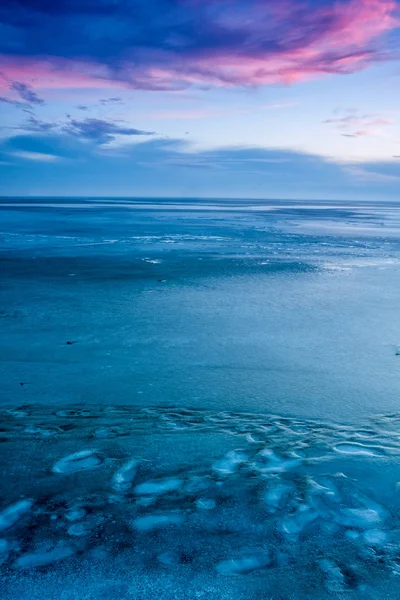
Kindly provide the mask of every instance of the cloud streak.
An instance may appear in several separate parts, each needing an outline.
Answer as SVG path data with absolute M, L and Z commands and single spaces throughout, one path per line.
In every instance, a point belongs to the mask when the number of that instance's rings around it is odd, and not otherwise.
M 107 144 L 115 140 L 116 136 L 150 136 L 155 135 L 155 132 L 141 130 L 123 125 L 119 122 L 109 121 L 104 119 L 88 118 L 81 120 L 69 118 L 65 121 L 60 121 L 50 122 L 39 119 L 34 116 L 30 116 L 24 123 L 16 128 L 24 132 L 32 132 L 45 134 L 51 132 L 65 134 L 79 139 L 85 141 L 89 141 L 100 145 Z
M 79 121 L 72 118 L 62 129 L 63 132 L 77 137 L 83 139 L 87 139 L 99 144 L 105 144 L 114 140 L 116 135 L 129 136 L 149 136 L 154 135 L 154 133 L 120 125 L 116 123 L 96 118 L 89 118 Z
M 379 39 L 399 25 L 396 15 L 398 6 L 396 0 L 248 0 L 217 0 L 210 2 L 195 0 L 128 0 L 124 2 L 83 0 L 79 4 L 73 0 L 61 0 L 55 4 L 44 0 L 20 0 L 18 4 L 10 3 L 1 12 L 6 27 L 0 43 L 0 52 L 3 56 L 3 73 L 15 80 L 29 79 L 35 87 L 88 87 L 112 85 L 144 89 L 171 90 L 183 89 L 189 86 L 254 86 L 278 83 L 291 83 L 334 73 L 350 73 L 390 57 L 390 53 L 382 50 Z M 27 96 L 29 91 L 19 90 Z
M 23 82 L 15 81 L 10 84 L 10 89 L 18 94 L 22 100 L 29 104 L 35 104 L 40 105 L 44 104 L 44 100 L 35 93 L 30 86 Z
M 323 123 L 331 125 L 337 129 L 341 134 L 343 136 L 353 138 L 367 136 L 381 136 L 384 127 L 393 124 L 392 120 L 386 118 L 379 113 L 371 114 L 359 114 L 357 110 L 351 109 L 350 110 L 336 111 L 343 115 L 324 120 Z

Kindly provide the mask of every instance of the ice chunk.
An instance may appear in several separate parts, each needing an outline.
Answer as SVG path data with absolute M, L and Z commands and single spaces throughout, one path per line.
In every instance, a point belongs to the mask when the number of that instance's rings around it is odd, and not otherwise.
M 47 428 L 35 426 L 30 426 L 25 429 L 24 432 L 33 435 L 39 435 L 45 438 L 52 437 L 60 433 L 62 433 L 62 429 L 57 427 L 51 428 Z
M 293 454 L 291 458 L 284 458 L 277 456 L 273 450 L 267 448 L 260 451 L 257 456 L 255 463 L 253 463 L 254 468 L 264 473 L 279 473 L 288 471 L 295 468 L 301 464 L 303 459 L 298 455 Z
M 349 529 L 350 530 L 346 530 L 345 535 L 348 539 L 352 540 L 356 540 L 360 538 L 360 534 L 359 532 L 355 530 Z
M 382 519 L 378 512 L 375 510 L 367 508 L 344 508 L 336 515 L 335 519 L 337 523 L 346 527 L 351 527 L 361 529 L 368 529 L 377 524 L 381 523 Z
M 93 522 L 89 523 L 91 522 L 79 521 L 81 522 L 73 523 L 67 530 L 69 535 L 79 537 L 85 535 L 90 532 L 93 528 L 94 524 Z
M 256 570 L 265 568 L 269 565 L 270 561 L 269 557 L 267 553 L 259 553 L 255 554 L 243 555 L 242 557 L 225 560 L 217 564 L 216 569 L 220 574 L 227 575 L 236 575 L 249 573 Z
M 275 512 L 294 489 L 294 486 L 287 483 L 278 483 L 274 485 L 274 481 L 272 480 L 269 488 L 264 495 L 264 499 L 270 511 L 271 512 Z
M 212 465 L 212 469 L 217 473 L 221 475 L 226 476 L 230 475 L 236 472 L 239 465 L 249 460 L 247 454 L 240 450 L 234 450 L 229 452 L 222 458 L 217 461 Z
M 141 496 L 136 500 L 136 504 L 139 506 L 147 507 L 152 505 L 156 503 L 158 497 L 154 496 Z
M 142 531 L 147 531 L 164 528 L 175 525 L 180 525 L 184 522 L 184 517 L 179 513 L 170 513 L 166 514 L 155 514 L 139 517 L 134 520 L 133 525 L 137 530 Z
M 318 513 L 312 508 L 304 504 L 299 506 L 295 512 L 284 517 L 278 524 L 278 529 L 283 535 L 296 536 L 301 533 L 319 517 Z
M 30 568 L 35 568 L 47 565 L 73 556 L 76 552 L 73 546 L 65 542 L 61 542 L 48 551 L 40 551 L 27 553 L 19 557 L 14 563 L 15 567 L 23 569 Z
M 189 479 L 183 490 L 188 493 L 193 494 L 204 491 L 210 487 L 210 480 L 205 477 L 196 476 Z
M 66 511 L 65 516 L 65 517 L 68 521 L 73 522 L 78 521 L 84 518 L 87 514 L 85 509 L 78 507 L 74 508 L 71 508 Z
M 113 437 L 117 437 L 124 434 L 124 432 L 122 428 L 118 427 L 101 427 L 97 429 L 93 432 L 93 436 L 100 439 L 104 439 Z
M 380 545 L 385 544 L 387 540 L 387 536 L 386 532 L 379 529 L 372 529 L 364 532 L 363 537 L 364 540 L 367 544 L 372 545 Z
M 112 481 L 112 486 L 115 491 L 120 492 L 124 492 L 132 487 L 132 483 L 137 473 L 138 468 L 140 460 L 135 459 L 131 459 L 122 466 L 114 475 Z
M 254 444 L 263 443 L 263 441 L 264 441 L 262 437 L 256 433 L 251 432 L 246 434 L 246 440 L 250 443 Z
M 28 416 L 28 413 L 25 411 L 18 409 L 7 409 L 5 412 L 11 416 L 15 417 L 16 418 L 23 418 Z
M 34 502 L 33 500 L 29 499 L 24 499 L 16 502 L 12 504 L 3 510 L 0 514 L 0 531 L 6 530 L 16 523 L 20 519 L 29 512 Z
M 98 467 L 103 463 L 103 459 L 97 454 L 95 450 L 84 450 L 69 455 L 56 462 L 52 469 L 54 473 L 65 474 L 74 473 L 83 470 L 92 469 Z
M 362 444 L 354 442 L 350 443 L 345 442 L 339 443 L 334 446 L 334 449 L 336 452 L 360 456 L 378 456 L 381 454 L 377 450 L 371 447 L 366 446 Z
M 152 481 L 145 482 L 136 486 L 134 491 L 136 495 L 149 495 L 147 496 L 156 495 L 161 495 L 178 490 L 182 486 L 183 482 L 181 479 L 170 478 L 172 479 L 163 479 Z
M 216 502 L 214 499 L 206 498 L 198 498 L 196 501 L 196 505 L 198 509 L 205 510 L 211 510 L 215 508 L 216 506 Z

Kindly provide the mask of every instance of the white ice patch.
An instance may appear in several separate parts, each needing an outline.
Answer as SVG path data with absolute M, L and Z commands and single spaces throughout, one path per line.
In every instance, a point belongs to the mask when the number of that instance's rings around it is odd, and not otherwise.
M 78 472 L 82 470 L 93 469 L 101 465 L 104 460 L 93 450 L 84 450 L 69 455 L 56 462 L 52 469 L 54 473 L 67 474 Z
M 85 509 L 77 507 L 75 508 L 71 508 L 66 511 L 65 515 L 65 519 L 71 522 L 79 521 L 85 517 L 87 513 Z
M 114 475 L 112 481 L 112 486 L 115 491 L 120 493 L 128 490 L 132 487 L 133 481 L 136 476 L 140 462 L 139 460 L 135 459 L 131 459 L 122 466 Z
M 14 567 L 24 569 L 41 567 L 73 556 L 76 552 L 73 546 L 61 541 L 60 543 L 50 550 L 46 551 L 38 551 L 24 554 L 17 559 L 14 564 Z
M 315 510 L 307 505 L 299 505 L 295 512 L 284 517 L 278 524 L 278 529 L 282 535 L 296 536 L 303 532 L 306 528 L 318 519 L 319 515 Z
M 152 481 L 145 482 L 136 486 L 134 491 L 136 495 L 150 496 L 155 495 L 161 495 L 178 490 L 182 486 L 183 482 L 181 479 L 170 478 L 172 479 L 164 479 Z
M 381 545 L 387 543 L 387 534 L 385 531 L 378 529 L 372 529 L 364 532 L 363 538 L 366 543 L 370 545 Z
M 258 553 L 260 554 L 246 555 L 239 558 L 235 558 L 224 560 L 217 564 L 216 569 L 221 575 L 237 575 L 249 573 L 256 570 L 262 569 L 268 566 L 270 562 L 269 557 L 267 553 Z
M 16 502 L 12 504 L 3 510 L 0 514 L 0 531 L 3 531 L 11 527 L 25 515 L 29 512 L 31 508 L 34 503 L 34 501 L 30 499 L 25 499 Z
M 270 483 L 268 488 L 264 495 L 264 500 L 270 512 L 274 512 L 279 509 L 290 494 L 294 490 L 294 486 L 288 483 L 280 483 L 282 482 L 275 483 L 273 479 Z
M 213 510 L 216 506 L 216 502 L 214 499 L 204 498 L 198 498 L 196 501 L 196 505 L 198 509 L 203 510 Z
M 220 475 L 227 476 L 234 474 L 237 470 L 240 464 L 245 463 L 248 459 L 248 455 L 244 452 L 240 450 L 234 450 L 229 452 L 222 458 L 215 462 L 212 466 L 213 471 Z
M 286 472 L 295 468 L 302 464 L 302 458 L 298 455 L 293 454 L 291 458 L 284 458 L 276 455 L 274 451 L 266 447 L 257 454 L 256 459 L 253 463 L 253 468 L 264 473 L 279 473 Z
M 342 453 L 359 456 L 379 456 L 380 453 L 375 449 L 356 442 L 349 443 L 343 442 L 345 443 L 339 443 L 334 446 L 334 450 L 337 452 Z

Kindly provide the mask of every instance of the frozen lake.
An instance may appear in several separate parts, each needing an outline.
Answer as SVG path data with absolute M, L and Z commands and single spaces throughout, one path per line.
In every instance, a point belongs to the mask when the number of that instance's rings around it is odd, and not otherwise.
M 400 374 L 400 204 L 249 201 L 151 200 L 1 200 L 1 228 L 1 403 L 0 560 L 6 600 L 44 598 L 70 600 L 104 598 L 226 599 L 396 598 L 400 596 L 399 462 Z

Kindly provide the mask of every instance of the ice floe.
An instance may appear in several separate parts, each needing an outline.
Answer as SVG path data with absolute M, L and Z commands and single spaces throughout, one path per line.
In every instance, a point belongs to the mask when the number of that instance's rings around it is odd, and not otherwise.
M 267 552 L 263 553 L 242 556 L 238 558 L 233 558 L 221 561 L 217 564 L 216 569 L 221 575 L 236 575 L 249 573 L 256 570 L 262 569 L 268 566 L 270 562 Z
M 46 566 L 73 556 L 76 552 L 75 548 L 71 545 L 62 541 L 52 548 L 48 550 L 39 550 L 23 554 L 16 559 L 14 566 L 20 569 L 26 569 Z
M 231 475 L 237 471 L 240 465 L 248 460 L 248 455 L 244 452 L 240 450 L 234 450 L 227 453 L 224 457 L 217 461 L 213 463 L 212 467 L 213 471 L 223 476 L 227 476 Z
M 95 450 L 84 450 L 69 455 L 61 459 L 55 463 L 52 469 L 54 473 L 65 474 L 73 473 L 84 470 L 96 468 L 102 464 L 103 460 Z
M 114 475 L 112 481 L 112 486 L 115 491 L 120 492 L 125 492 L 131 488 L 135 477 L 137 473 L 140 461 L 136 459 L 131 459 L 122 466 Z
M 196 505 L 198 509 L 203 510 L 213 510 L 216 506 L 216 502 L 214 499 L 210 498 L 198 498 L 196 501 Z
M 20 519 L 29 513 L 34 503 L 34 501 L 30 499 L 24 499 L 16 502 L 10 505 L 6 508 L 0 512 L 0 532 L 8 529 L 18 522 Z
M 265 448 L 258 453 L 253 464 L 253 468 L 264 473 L 280 473 L 288 471 L 297 467 L 302 464 L 302 456 L 292 453 L 292 456 L 284 458 L 277 455 L 271 448 Z
M 149 496 L 156 495 L 161 495 L 178 490 L 182 486 L 183 482 L 181 479 L 172 478 L 170 479 L 163 479 L 156 481 L 149 481 L 142 483 L 138 485 L 134 488 L 134 493 L 137 495 Z

